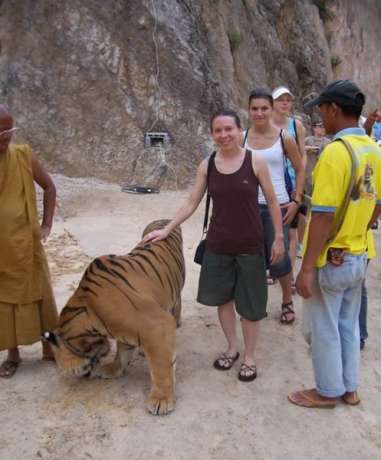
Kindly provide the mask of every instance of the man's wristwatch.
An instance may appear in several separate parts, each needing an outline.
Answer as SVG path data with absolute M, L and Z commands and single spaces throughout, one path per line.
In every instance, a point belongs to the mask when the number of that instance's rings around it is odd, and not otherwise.
M 295 199 L 290 200 L 295 203 L 299 206 L 300 205 L 300 201 L 299 201 Z

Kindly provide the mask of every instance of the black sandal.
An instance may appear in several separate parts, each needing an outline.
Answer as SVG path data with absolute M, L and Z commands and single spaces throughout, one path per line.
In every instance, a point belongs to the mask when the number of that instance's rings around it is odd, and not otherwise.
M 255 380 L 257 376 L 257 369 L 255 364 L 251 365 L 250 366 L 242 362 L 238 376 L 239 381 L 248 382 Z
M 295 312 L 292 307 L 293 307 L 293 303 L 292 301 L 287 303 L 282 303 L 281 308 L 282 310 L 280 320 L 281 324 L 292 324 L 295 320 Z M 292 318 L 288 319 L 287 315 L 291 315 L 292 313 Z
M 214 361 L 213 365 L 216 369 L 224 371 L 227 370 L 231 369 L 234 363 L 240 357 L 239 352 L 237 352 L 235 356 L 229 356 L 224 353 L 218 358 Z

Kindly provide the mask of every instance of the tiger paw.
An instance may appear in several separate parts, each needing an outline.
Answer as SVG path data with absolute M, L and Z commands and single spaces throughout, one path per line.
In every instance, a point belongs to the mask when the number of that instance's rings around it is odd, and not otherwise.
M 154 415 L 164 415 L 169 413 L 173 411 L 175 407 L 175 399 L 173 395 L 166 397 L 161 396 L 161 397 L 156 396 L 152 391 L 147 400 L 146 407 L 149 412 Z

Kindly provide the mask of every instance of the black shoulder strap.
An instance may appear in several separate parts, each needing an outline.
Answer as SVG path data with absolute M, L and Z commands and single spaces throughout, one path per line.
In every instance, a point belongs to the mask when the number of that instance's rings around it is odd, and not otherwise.
M 204 218 L 203 229 L 203 234 L 205 234 L 207 230 L 208 224 L 208 218 L 210 202 L 209 183 L 210 174 L 212 165 L 215 157 L 216 155 L 216 151 L 214 151 L 210 156 L 208 160 L 207 173 L 207 190 L 206 205 Z
M 299 146 L 299 140 L 298 135 L 296 121 L 294 117 L 293 119 L 293 124 L 295 135 L 295 140 L 298 146 Z
M 284 157 L 285 156 L 287 156 L 287 153 L 285 148 L 284 139 L 284 131 L 282 128 L 280 131 L 280 136 L 281 144 Z
M 248 128 L 245 133 L 244 139 L 242 145 L 243 149 L 245 146 L 245 144 L 248 136 L 249 128 Z

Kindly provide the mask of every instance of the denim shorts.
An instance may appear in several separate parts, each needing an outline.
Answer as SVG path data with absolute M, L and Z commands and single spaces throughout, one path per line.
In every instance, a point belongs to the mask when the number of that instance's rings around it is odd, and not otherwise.
M 279 278 L 289 274 L 292 270 L 292 266 L 288 251 L 289 251 L 289 242 L 288 235 L 289 225 L 283 225 L 283 230 L 285 249 L 285 254 L 281 261 L 276 264 L 270 264 L 271 255 L 271 251 L 275 236 L 275 233 L 272 221 L 267 205 L 260 204 L 260 214 L 261 216 L 264 234 L 264 241 L 266 262 L 267 270 L 269 268 L 270 276 L 274 278 Z M 283 218 L 286 212 L 286 208 L 281 208 Z
M 234 300 L 236 309 L 239 315 L 248 320 L 253 321 L 259 321 L 267 316 L 266 310 L 267 302 L 267 288 L 265 259 L 263 255 L 259 254 L 240 254 L 236 255 L 220 254 L 206 250 L 204 256 L 200 274 L 197 301 L 202 304 L 210 306 L 220 306 L 230 301 Z

